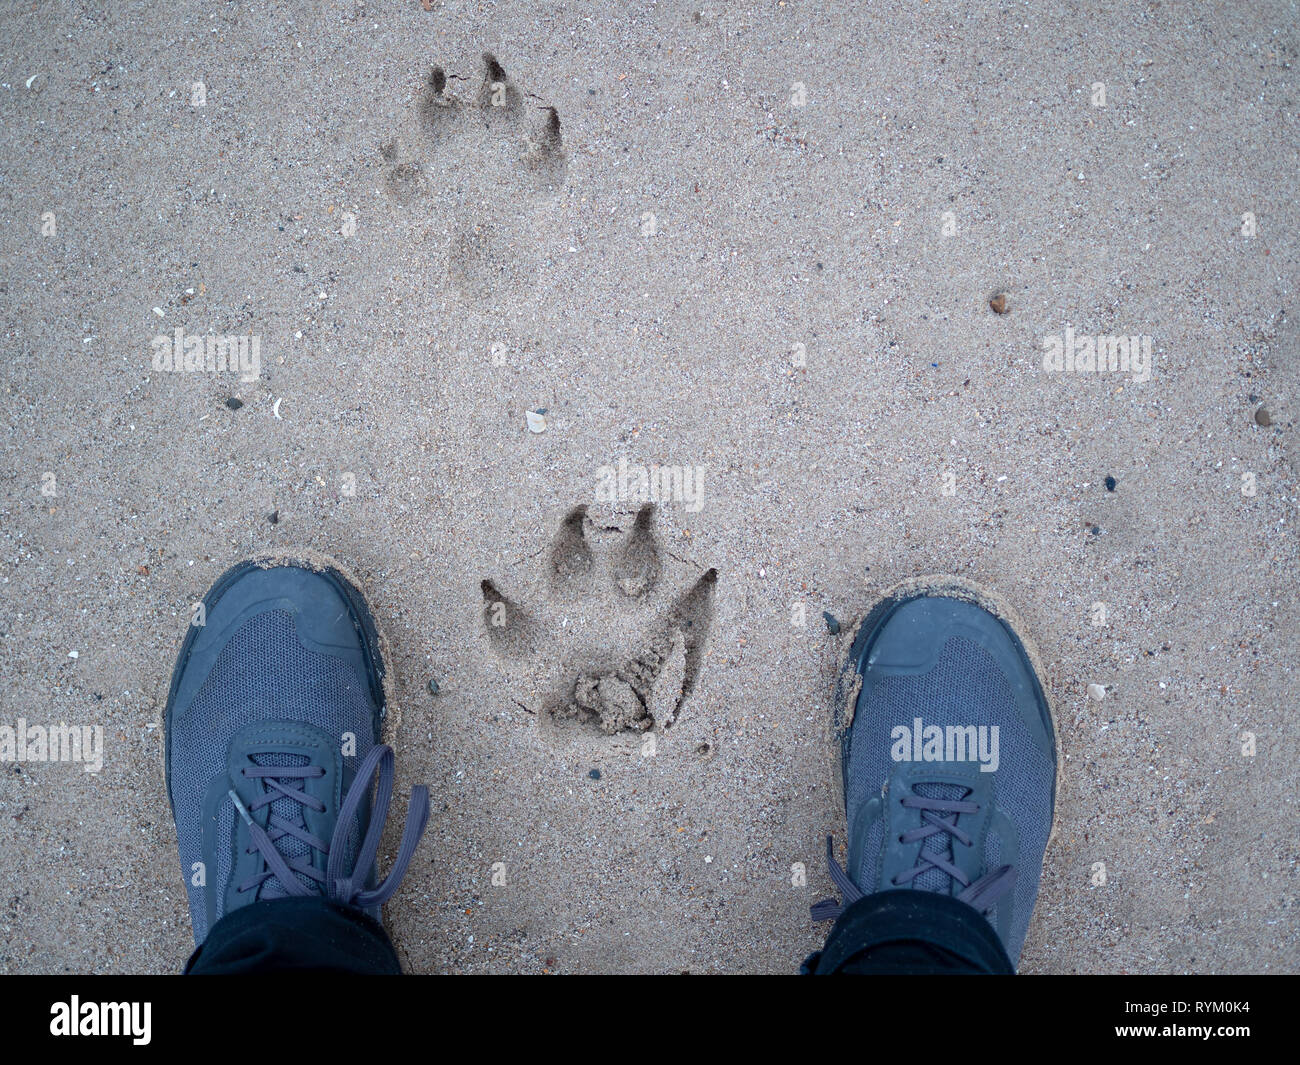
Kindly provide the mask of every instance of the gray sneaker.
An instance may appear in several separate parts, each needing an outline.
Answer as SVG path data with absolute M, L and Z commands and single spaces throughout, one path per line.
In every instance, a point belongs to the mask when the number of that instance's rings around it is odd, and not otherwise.
M 215 922 L 230 911 L 261 900 L 316 894 L 363 909 L 379 920 L 381 906 L 397 889 L 428 821 L 427 788 L 414 787 L 406 824 L 392 871 L 382 884 L 375 885 L 376 857 L 393 790 L 393 750 L 379 741 L 385 712 L 384 668 L 376 626 L 362 595 L 336 566 L 324 562 L 319 569 L 250 559 L 225 572 L 208 593 L 184 640 L 172 678 L 165 715 L 166 776 L 196 944 L 201 945 Z M 379 791 L 372 811 L 371 789 L 377 775 Z
M 1001 606 L 995 616 L 988 593 L 954 578 L 922 578 L 893 588 L 869 614 L 856 635 L 846 668 L 850 692 L 862 678 L 856 699 L 845 699 L 840 731 L 849 846 L 847 872 L 835 862 L 831 838 L 826 842 L 832 878 L 842 893 L 844 908 L 864 895 L 886 890 L 911 889 L 944 893 L 969 904 L 989 919 L 1013 963 L 1018 962 L 1033 908 L 1054 815 L 1057 752 L 1051 712 L 1031 655 Z M 832 900 L 812 907 L 814 920 L 836 918 L 843 908 Z

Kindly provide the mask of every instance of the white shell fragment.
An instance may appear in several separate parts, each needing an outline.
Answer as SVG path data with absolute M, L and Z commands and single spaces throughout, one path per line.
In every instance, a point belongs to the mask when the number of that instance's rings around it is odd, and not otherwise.
M 532 411 L 527 411 L 526 416 L 527 424 L 530 431 L 534 433 L 541 433 L 547 430 L 547 422 L 545 416 L 539 413 Z
M 1090 697 L 1097 701 L 1103 700 L 1106 694 L 1106 689 L 1101 685 L 1094 683 L 1089 683 L 1087 690 Z

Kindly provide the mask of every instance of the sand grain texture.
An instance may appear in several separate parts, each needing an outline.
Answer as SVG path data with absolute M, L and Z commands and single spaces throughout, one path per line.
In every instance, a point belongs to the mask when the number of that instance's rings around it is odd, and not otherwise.
M 806 909 L 828 893 L 824 833 L 843 834 L 828 727 L 839 658 L 874 597 L 902 579 L 941 571 L 979 582 L 1012 603 L 1040 651 L 1065 754 L 1058 825 L 1021 969 L 1027 973 L 1297 970 L 1297 424 L 1300 348 L 1295 325 L 1297 16 L 1293 5 L 912 3 L 565 5 L 385 2 L 231 6 L 181 2 L 6 8 L 0 99 L 0 332 L 4 346 L 0 546 L 0 720 L 102 724 L 108 750 L 97 777 L 72 764 L 0 765 L 0 970 L 177 972 L 191 944 L 167 798 L 158 778 L 160 701 L 192 604 L 231 563 L 254 552 L 320 551 L 361 574 L 392 647 L 399 797 L 426 781 L 434 816 L 388 922 L 411 969 L 436 972 L 695 972 L 791 972 L 825 937 Z M 574 727 L 549 713 L 579 674 L 610 672 L 657 642 L 677 603 L 713 569 L 668 667 L 685 696 L 648 757 L 640 734 Z M 642 501 L 597 499 L 600 469 L 618 462 L 705 469 L 701 506 L 663 502 L 621 588 L 617 563 Z M 261 376 L 154 371 L 150 343 L 175 331 L 260 336 Z M 1153 375 L 1045 373 L 1043 339 L 1076 333 L 1152 337 Z M 558 583 L 547 570 L 555 534 L 582 504 L 592 560 Z M 486 631 L 483 580 L 525 612 L 533 628 L 509 647 Z M 499 110 L 484 82 L 485 51 L 505 74 Z M 529 433 L 526 411 L 545 412 L 546 432 Z

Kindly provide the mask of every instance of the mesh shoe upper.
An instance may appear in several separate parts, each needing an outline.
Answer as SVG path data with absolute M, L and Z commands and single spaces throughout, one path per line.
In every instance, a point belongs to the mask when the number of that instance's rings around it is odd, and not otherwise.
M 836 878 L 848 901 L 864 893 L 902 888 L 944 892 L 972 904 L 990 919 L 1013 961 L 1019 958 L 1034 903 L 1053 815 L 1056 766 L 1055 743 L 1047 704 L 1025 651 L 1006 625 L 976 604 L 953 598 L 933 596 L 883 604 L 864 624 L 854 649 L 862 684 L 844 740 L 844 775 L 849 845 L 847 874 Z M 817 914 L 832 915 L 824 905 Z
M 371 782 L 378 774 L 382 795 L 379 829 L 391 794 L 392 754 L 378 743 L 383 709 L 382 667 L 367 610 L 357 591 L 338 575 L 285 566 L 266 568 L 245 564 L 223 576 L 205 599 L 206 624 L 190 630 L 177 665 L 168 704 L 166 737 L 168 780 L 196 943 L 202 943 L 213 922 L 235 905 L 308 892 L 335 894 L 327 866 L 348 878 L 363 853 L 370 817 Z M 422 789 L 412 799 L 412 814 L 422 827 L 428 804 Z M 373 886 L 372 869 L 366 869 L 353 895 Z

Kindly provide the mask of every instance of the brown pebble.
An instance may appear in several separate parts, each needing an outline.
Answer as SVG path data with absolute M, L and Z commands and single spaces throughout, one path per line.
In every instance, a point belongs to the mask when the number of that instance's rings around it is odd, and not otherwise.
M 990 300 L 989 305 L 994 312 L 1000 314 L 1005 314 L 1008 310 L 1008 303 L 1006 293 L 999 293 Z
M 1265 407 L 1261 407 L 1256 410 L 1254 417 L 1257 424 L 1266 427 L 1272 425 L 1271 415 Z
M 150 572 L 149 567 L 145 565 L 139 565 L 137 573 L 142 576 L 149 576 Z

